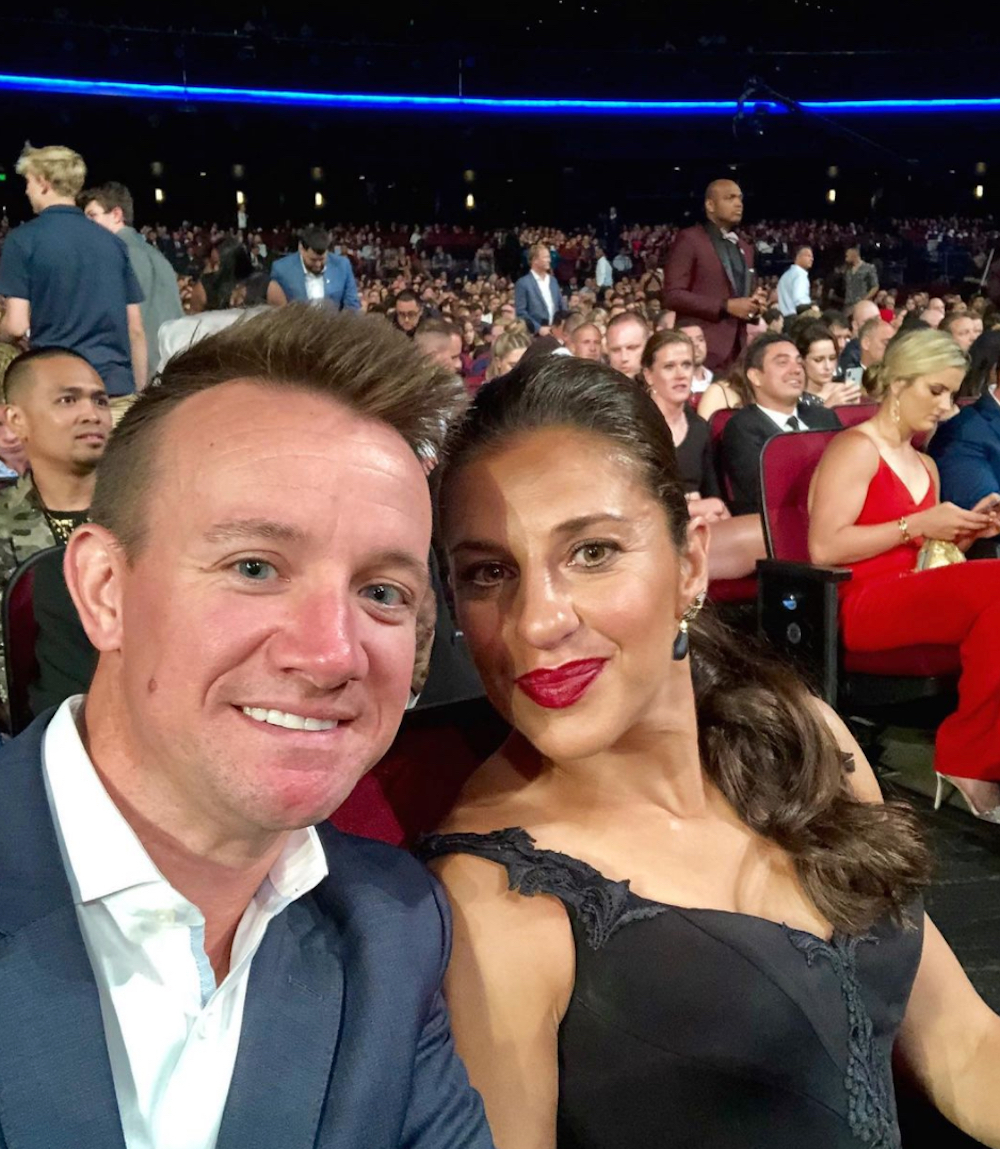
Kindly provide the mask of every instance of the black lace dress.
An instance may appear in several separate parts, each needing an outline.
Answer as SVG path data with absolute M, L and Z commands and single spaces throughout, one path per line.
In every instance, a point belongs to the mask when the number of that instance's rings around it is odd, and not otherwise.
M 891 1051 L 917 969 L 922 947 L 922 907 L 911 906 L 912 929 L 881 922 L 862 937 L 835 936 L 831 941 L 757 917 L 718 910 L 681 908 L 644 899 L 575 858 L 537 848 L 522 828 L 487 833 L 426 836 L 416 850 L 426 860 L 452 853 L 470 853 L 505 866 L 511 888 L 524 895 L 551 894 L 566 906 L 576 943 L 575 988 L 559 1034 L 558 1149 L 886 1149 L 900 1145 L 891 1071 Z

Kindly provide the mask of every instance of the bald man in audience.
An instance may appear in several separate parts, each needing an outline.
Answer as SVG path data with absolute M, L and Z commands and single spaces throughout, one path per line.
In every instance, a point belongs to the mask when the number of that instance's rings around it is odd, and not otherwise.
M 418 348 L 425 357 L 457 374 L 461 373 L 462 363 L 462 336 L 458 328 L 447 320 L 424 318 L 418 326 L 414 336 Z
M 612 318 L 608 325 L 605 338 L 606 355 L 610 366 L 631 378 L 635 378 L 640 373 L 643 350 L 650 334 L 648 327 L 640 317 L 630 312 L 625 312 Z
M 599 328 L 593 324 L 585 322 L 576 327 L 567 340 L 567 346 L 576 357 L 600 362 L 602 358 L 602 337 Z
M 861 354 L 859 340 L 860 331 L 865 324 L 880 315 L 879 309 L 873 300 L 865 299 L 856 303 L 850 313 L 851 338 L 842 351 L 838 361 L 838 370 L 845 378 L 847 370 L 856 369 L 861 365 Z

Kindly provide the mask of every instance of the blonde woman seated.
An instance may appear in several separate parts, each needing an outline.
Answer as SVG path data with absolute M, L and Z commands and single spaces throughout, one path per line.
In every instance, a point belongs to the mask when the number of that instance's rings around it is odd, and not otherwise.
M 454 946 L 445 985 L 456 1041 L 500 1149 L 851 1149 L 899 1146 L 891 1070 L 893 1054 L 951 1120 L 986 1144 L 1000 1149 L 1000 1108 L 996 1105 L 1000 1020 L 979 999 L 944 940 L 923 914 L 919 893 L 929 863 L 911 812 L 897 802 L 882 806 L 877 780 L 844 726 L 789 673 L 697 611 L 707 580 L 705 523 L 691 522 L 666 423 L 647 394 L 606 366 L 568 357 L 551 357 L 535 370 L 516 369 L 501 385 L 484 387 L 451 445 L 441 487 L 441 521 L 460 622 L 490 700 L 514 727 L 509 740 L 471 778 L 441 833 L 423 841 L 454 907 Z
M 692 410 L 690 403 L 695 369 L 695 349 L 690 337 L 678 329 L 656 332 L 646 343 L 641 360 L 643 379 L 671 434 L 675 449 L 677 463 L 692 518 L 702 518 L 711 526 L 711 546 L 709 552 L 709 578 L 741 578 L 753 573 L 757 560 L 766 556 L 760 515 L 731 516 L 720 495 L 713 463 L 708 423 Z
M 512 371 L 531 344 L 532 338 L 525 328 L 520 330 L 507 328 L 494 341 L 490 360 L 485 375 L 486 382 Z
M 939 776 L 938 802 L 945 779 L 958 788 L 976 816 L 1000 824 L 1000 559 L 917 570 L 918 555 L 925 540 L 945 540 L 965 551 L 975 540 L 1000 535 L 1000 493 L 990 493 L 968 511 L 940 499 L 940 481 L 936 463 L 913 447 L 913 436 L 931 431 L 949 413 L 968 366 L 968 358 L 949 334 L 927 329 L 902 333 L 890 342 L 874 383 L 881 405 L 870 420 L 833 437 L 816 472 L 810 494 L 809 550 L 814 563 L 850 567 L 853 578 L 842 586 L 841 633 L 847 651 L 874 652 L 922 644 L 957 645 L 962 665 L 958 709 L 939 726 L 934 763 Z

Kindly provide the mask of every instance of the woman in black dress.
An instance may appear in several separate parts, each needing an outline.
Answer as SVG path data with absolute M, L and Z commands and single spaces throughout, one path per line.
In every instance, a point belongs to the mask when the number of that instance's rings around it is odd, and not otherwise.
M 654 334 L 646 343 L 642 357 L 642 380 L 667 424 L 674 444 L 677 464 L 692 518 L 703 518 L 711 527 L 711 544 L 709 554 L 709 576 L 713 579 L 746 577 L 754 571 L 757 560 L 765 557 L 766 551 L 760 516 L 755 514 L 732 517 L 720 494 L 713 461 L 708 424 L 690 406 L 696 361 L 693 342 L 685 333 L 675 330 L 665 330 Z
M 890 1061 L 894 1052 L 947 1116 L 988 1145 L 1000 1146 L 996 1077 L 1000 1056 L 1000 1020 L 982 1003 L 920 906 L 928 859 L 908 809 L 882 802 L 874 775 L 845 727 L 790 675 L 696 612 L 706 581 L 706 524 L 690 520 L 665 423 L 646 392 L 600 364 L 555 357 L 483 388 L 457 436 L 442 480 L 442 526 L 461 623 L 489 697 L 515 728 L 510 738 L 473 776 L 440 834 L 423 841 L 454 908 L 454 949 L 446 984 L 458 1047 L 482 1095 L 499 1149 L 850 1149 L 899 1145 Z

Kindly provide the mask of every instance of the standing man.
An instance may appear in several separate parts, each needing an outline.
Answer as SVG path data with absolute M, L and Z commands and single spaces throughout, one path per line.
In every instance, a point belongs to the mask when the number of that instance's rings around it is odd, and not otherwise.
M 113 418 L 117 421 L 147 384 L 149 357 L 140 306 L 143 296 L 123 243 L 103 229 L 95 227 L 75 204 L 87 174 L 82 156 L 65 147 L 32 148 L 28 145 L 17 162 L 17 173 L 26 179 L 26 195 L 38 218 L 17 228 L 6 238 L 0 263 L 0 296 L 7 297 L 0 333 L 10 343 L 29 338 L 33 348 L 58 347 L 77 352 L 89 362 L 102 378 L 110 398 Z
M 144 296 L 140 306 L 148 353 L 148 377 L 152 378 L 159 364 L 158 335 L 161 324 L 184 317 L 175 270 L 159 250 L 145 240 L 134 228 L 134 202 L 129 189 L 119 182 L 109 182 L 81 194 L 79 202 L 87 217 L 117 236 L 125 243 L 130 263 Z
M 850 311 L 858 302 L 875 299 L 879 289 L 878 276 L 873 265 L 862 260 L 859 247 L 853 246 L 845 251 L 845 310 Z
M 794 261 L 779 278 L 777 302 L 778 307 L 784 317 L 793 317 L 802 309 L 806 309 L 812 305 L 808 273 L 814 262 L 814 255 L 811 247 L 805 244 L 796 250 Z
M 5 799 L 0 814 L 0 1012 L 4 1026 L 0 1055 L 0 1144 L 30 1149 L 234 1149 L 238 1146 L 390 1149 L 492 1149 L 483 1109 L 455 1052 L 441 987 L 452 935 L 446 898 L 429 873 L 403 851 L 335 831 L 326 820 L 391 744 L 410 694 L 418 617 L 429 592 L 431 503 L 417 451 L 439 444 L 452 406 L 453 380 L 383 322 L 295 306 L 231 326 L 179 354 L 111 440 L 101 464 L 89 522 L 76 529 L 66 549 L 66 582 L 98 661 L 90 692 L 68 700 L 0 750 Z
M 280 308 L 293 301 L 307 301 L 318 304 L 324 304 L 337 310 L 361 310 L 353 271 L 350 262 L 345 256 L 329 253 L 330 235 L 325 229 L 312 225 L 302 231 L 299 238 L 298 251 L 275 261 L 271 268 L 271 278 L 267 293 L 267 303 Z
M 608 259 L 603 247 L 599 245 L 595 249 L 596 260 L 595 269 L 595 281 L 598 289 L 612 287 L 614 282 L 613 271 L 611 263 Z
M 546 243 L 534 243 L 529 250 L 529 273 L 517 280 L 515 287 L 515 307 L 516 317 L 523 320 L 531 332 L 541 335 L 549 335 L 556 312 L 564 309 L 564 302 L 557 281 L 551 273 L 551 251 Z
M 743 196 L 740 187 L 733 180 L 723 179 L 711 182 L 705 193 L 706 222 L 680 231 L 669 253 L 664 272 L 663 307 L 677 312 L 677 327 L 691 321 L 700 324 L 704 332 L 708 350 L 705 362 L 714 373 L 731 365 L 747 343 L 747 323 L 757 318 L 767 303 L 763 293 L 753 289 L 754 250 L 734 232 L 743 217 Z

